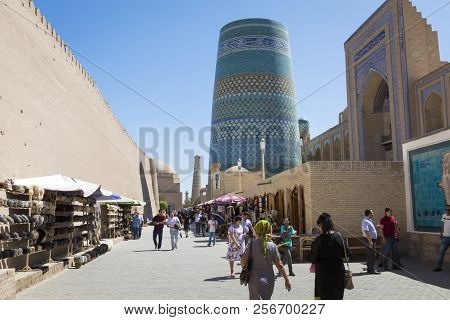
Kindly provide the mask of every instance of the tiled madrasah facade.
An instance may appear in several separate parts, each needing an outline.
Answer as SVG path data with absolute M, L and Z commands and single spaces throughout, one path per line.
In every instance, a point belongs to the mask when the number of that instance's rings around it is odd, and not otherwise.
M 302 152 L 304 161 L 332 161 L 351 160 L 374 161 L 399 161 L 403 160 L 402 143 L 450 127 L 450 64 L 440 60 L 438 36 L 409 0 L 391 0 L 386 2 L 365 21 L 345 43 L 347 91 L 347 106 L 339 115 L 339 124 L 310 140 L 307 131 L 302 134 L 303 144 Z

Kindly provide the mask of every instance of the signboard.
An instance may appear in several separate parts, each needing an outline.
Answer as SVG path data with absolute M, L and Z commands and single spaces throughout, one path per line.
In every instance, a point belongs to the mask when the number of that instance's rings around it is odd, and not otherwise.
M 216 172 L 215 174 L 214 172 L 214 182 L 215 190 L 218 191 L 220 190 L 220 172 Z

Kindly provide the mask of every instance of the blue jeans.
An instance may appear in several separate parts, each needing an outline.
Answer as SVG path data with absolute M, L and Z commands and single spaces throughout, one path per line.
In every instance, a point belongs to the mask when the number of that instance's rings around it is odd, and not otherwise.
M 209 238 L 208 245 L 211 246 L 212 241 L 214 246 L 216 242 L 216 233 L 214 232 L 210 232 L 209 234 Z
M 161 249 L 163 234 L 163 228 L 157 229 L 158 228 L 154 228 L 153 233 L 153 239 L 155 247 L 155 248 L 160 249 Z M 158 239 L 159 241 L 159 242 L 157 241 Z
M 443 237 L 441 241 L 438 260 L 437 267 L 442 269 L 445 255 L 447 249 L 450 245 L 450 237 Z
M 132 228 L 133 238 L 135 239 L 139 238 L 139 228 L 133 227 Z
M 398 259 L 397 244 L 397 240 L 394 238 L 385 237 L 386 244 L 383 247 L 383 263 L 384 269 L 388 269 L 389 265 L 388 262 L 389 252 L 392 252 L 392 257 L 393 261 L 392 263 L 393 267 L 399 267 Z
M 284 251 L 283 264 L 288 264 L 289 274 L 293 274 L 292 261 L 292 254 L 291 252 L 292 248 L 287 246 L 282 246 L 279 248 L 283 253 Z
M 172 249 L 173 249 L 177 248 L 177 244 L 179 235 L 179 230 L 174 229 L 176 228 L 171 228 L 170 231 L 171 243 Z

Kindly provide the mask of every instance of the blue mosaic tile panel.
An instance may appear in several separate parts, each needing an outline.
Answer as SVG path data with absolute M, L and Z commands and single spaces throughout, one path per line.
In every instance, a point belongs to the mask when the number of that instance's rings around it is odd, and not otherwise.
M 282 39 L 271 37 L 254 35 L 252 36 L 247 36 L 237 37 L 227 40 L 223 42 L 219 45 L 218 54 L 218 58 L 234 52 L 249 50 L 266 50 L 278 52 L 290 56 L 290 50 L 288 42 Z
M 376 36 L 363 48 L 355 54 L 354 61 L 356 61 L 358 60 L 366 54 L 373 48 L 382 40 L 385 38 L 385 32 L 384 30 Z
M 442 179 L 442 167 L 443 157 L 445 153 L 450 152 L 450 141 L 445 142 L 415 150 L 409 152 L 410 166 L 411 187 L 413 207 L 414 229 L 417 231 L 423 231 L 438 232 L 440 229 L 442 216 L 445 211 L 445 200 L 443 192 L 438 185 Z

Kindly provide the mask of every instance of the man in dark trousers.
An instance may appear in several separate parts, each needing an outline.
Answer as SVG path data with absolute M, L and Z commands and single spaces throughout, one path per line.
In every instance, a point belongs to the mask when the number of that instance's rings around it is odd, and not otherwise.
M 160 250 L 161 248 L 163 235 L 163 231 L 166 219 L 163 210 L 162 210 L 153 218 L 152 223 L 154 227 L 153 234 L 153 239 L 155 247 L 155 250 Z M 158 237 L 158 242 L 157 240 Z
M 397 251 L 398 233 L 398 224 L 396 219 L 391 213 L 391 208 L 386 208 L 384 217 L 380 221 L 379 225 L 381 230 L 381 234 L 383 239 L 383 266 L 385 271 L 389 271 L 389 266 L 388 261 L 389 253 L 392 253 L 392 265 L 394 270 L 401 270 L 398 259 L 400 258 Z
M 205 237 L 205 233 L 207 225 L 208 219 L 207 214 L 206 212 L 202 212 L 201 216 L 200 221 L 202 236 Z
M 441 244 L 440 245 L 437 267 L 432 271 L 437 272 L 438 272 L 442 271 L 445 254 L 447 249 L 450 245 L 450 205 L 446 205 L 446 212 L 444 216 L 443 214 L 442 221 L 440 235 Z
M 367 251 L 367 272 L 370 274 L 380 274 L 374 267 L 375 263 L 375 256 L 376 252 L 375 252 L 377 236 L 377 232 L 372 220 L 373 220 L 374 214 L 373 210 L 367 209 L 365 212 L 365 216 L 362 222 L 362 231 Z

